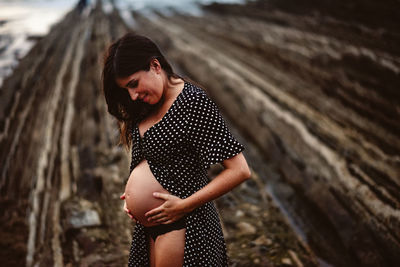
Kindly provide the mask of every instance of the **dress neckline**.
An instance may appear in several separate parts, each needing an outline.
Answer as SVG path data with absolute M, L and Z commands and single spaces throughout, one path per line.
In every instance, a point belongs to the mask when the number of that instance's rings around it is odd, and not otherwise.
M 162 117 L 162 118 L 150 127 L 143 133 L 143 138 L 140 134 L 139 125 L 139 123 L 136 124 L 137 135 L 138 135 L 140 140 L 142 140 L 146 138 L 146 134 L 151 130 L 154 128 L 163 121 L 174 107 L 178 100 L 183 94 L 183 93 L 188 86 L 187 85 L 188 82 L 184 80 L 184 87 L 174 100 L 170 107 L 169 107 L 167 111 Z

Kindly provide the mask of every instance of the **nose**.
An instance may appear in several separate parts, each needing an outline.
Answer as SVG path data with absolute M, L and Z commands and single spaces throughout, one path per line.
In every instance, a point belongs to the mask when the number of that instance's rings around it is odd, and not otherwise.
M 131 98 L 133 101 L 137 100 L 137 99 L 139 95 L 140 94 L 135 91 L 137 90 L 132 89 L 128 89 L 129 94 Z

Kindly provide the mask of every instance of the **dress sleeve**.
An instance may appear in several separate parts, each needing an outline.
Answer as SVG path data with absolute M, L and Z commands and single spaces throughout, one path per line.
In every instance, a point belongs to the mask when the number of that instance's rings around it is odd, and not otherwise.
M 196 95 L 190 102 L 188 118 L 188 141 L 191 143 L 203 165 L 207 170 L 212 164 L 224 162 L 223 161 L 232 157 L 244 150 L 244 146 L 238 142 L 229 130 L 217 106 L 204 92 Z

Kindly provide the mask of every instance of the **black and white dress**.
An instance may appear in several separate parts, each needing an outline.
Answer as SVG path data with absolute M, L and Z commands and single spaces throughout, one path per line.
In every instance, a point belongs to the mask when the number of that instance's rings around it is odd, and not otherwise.
M 134 125 L 132 132 L 133 143 L 132 148 L 132 159 L 130 167 L 130 172 L 144 159 L 146 159 L 153 174 L 159 183 L 170 193 L 183 199 L 188 197 L 205 186 L 209 181 L 207 170 L 211 164 L 219 163 L 226 159 L 230 158 L 244 150 L 244 146 L 237 141 L 230 132 L 216 105 L 207 95 L 204 90 L 186 81 L 184 88 L 161 120 L 146 131 L 141 139 L 139 132 L 138 125 Z M 184 267 L 195 266 L 228 266 L 225 243 L 218 215 L 216 208 L 212 202 L 208 202 L 185 216 L 186 226 L 184 257 Z M 136 223 L 133 234 L 128 266 L 135 266 L 139 267 L 149 266 L 149 257 L 147 247 L 147 240 L 143 225 Z

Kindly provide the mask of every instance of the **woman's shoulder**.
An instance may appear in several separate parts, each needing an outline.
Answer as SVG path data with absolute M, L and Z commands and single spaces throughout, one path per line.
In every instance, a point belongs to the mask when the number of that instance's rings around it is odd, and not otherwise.
M 201 87 L 189 81 L 185 81 L 185 83 L 187 87 L 183 98 L 185 103 L 192 106 L 193 105 L 200 102 L 205 101 L 203 100 L 210 101 L 210 99 L 206 91 Z

